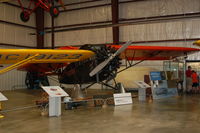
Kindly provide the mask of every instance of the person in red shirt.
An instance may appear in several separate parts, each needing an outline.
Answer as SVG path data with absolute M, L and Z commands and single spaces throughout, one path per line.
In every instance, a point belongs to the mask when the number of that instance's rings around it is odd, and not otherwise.
M 194 71 L 192 71 L 192 76 L 191 74 L 192 80 L 192 84 L 193 82 L 192 87 L 192 91 L 193 93 L 197 93 L 198 91 L 198 76 L 196 72 Z
M 191 77 L 192 73 L 192 69 L 191 66 L 188 66 L 188 70 L 186 70 L 186 77 Z
M 191 93 L 192 89 L 192 80 L 191 76 L 192 74 L 192 70 L 191 66 L 188 66 L 188 68 L 186 72 L 186 93 Z

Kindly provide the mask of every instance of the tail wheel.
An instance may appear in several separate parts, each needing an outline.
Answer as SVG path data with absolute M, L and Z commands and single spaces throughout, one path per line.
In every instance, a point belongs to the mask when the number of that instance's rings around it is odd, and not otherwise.
M 51 7 L 50 10 L 50 15 L 53 17 L 57 17 L 59 14 L 60 13 L 58 8 L 56 7 Z
M 30 16 L 29 12 L 25 11 L 23 11 L 22 13 L 21 11 L 20 18 L 23 22 L 27 22 L 30 18 Z

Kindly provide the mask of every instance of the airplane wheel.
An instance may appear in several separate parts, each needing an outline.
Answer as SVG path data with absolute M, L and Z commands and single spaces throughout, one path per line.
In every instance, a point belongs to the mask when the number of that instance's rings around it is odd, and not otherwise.
M 34 87 L 33 80 L 32 76 L 30 72 L 27 72 L 26 76 L 25 83 L 28 89 L 33 89 Z
M 27 22 L 29 20 L 30 16 L 28 12 L 27 11 L 23 11 L 22 13 L 21 11 L 20 18 L 23 22 Z
M 59 14 L 60 13 L 58 8 L 56 7 L 51 7 L 50 10 L 50 15 L 53 17 L 57 17 Z

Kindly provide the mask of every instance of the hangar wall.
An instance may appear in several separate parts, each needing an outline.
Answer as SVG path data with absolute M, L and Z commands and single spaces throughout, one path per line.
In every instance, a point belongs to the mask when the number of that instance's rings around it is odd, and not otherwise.
M 144 1 L 122 4 L 120 7 L 121 11 L 120 14 L 120 18 L 130 19 L 135 18 L 146 19 L 147 23 L 145 21 L 136 23 L 132 25 L 120 27 L 120 34 L 121 32 L 120 39 L 122 41 L 130 40 L 137 41 L 147 41 L 141 44 L 148 45 L 161 46 L 159 45 L 168 46 L 175 46 L 194 47 L 190 44 L 192 44 L 193 40 L 190 41 L 186 39 L 199 38 L 200 36 L 200 17 L 191 17 L 185 18 L 180 16 L 195 13 L 199 13 L 200 9 L 200 0 L 150 0 L 148 1 Z M 171 16 L 177 17 L 177 19 L 164 19 L 163 17 Z M 161 18 L 156 21 L 149 21 L 153 18 Z M 176 41 L 178 40 L 184 40 L 182 41 Z M 166 40 L 171 40 L 170 42 Z
M 119 27 L 120 33 L 119 37 L 120 42 L 124 42 L 132 39 L 134 45 L 169 46 L 173 46 L 194 47 L 192 44 L 194 40 L 200 39 L 200 0 L 145 0 L 137 1 L 123 0 L 119 0 L 120 5 L 119 8 L 119 22 L 125 25 Z M 99 44 L 112 43 L 112 27 L 98 28 L 99 25 L 104 24 L 111 24 L 112 15 L 111 14 L 111 0 L 102 0 L 98 1 L 85 4 L 80 4 L 72 6 L 67 6 L 67 12 L 61 12 L 59 17 L 55 19 L 55 27 L 60 27 L 54 30 L 63 30 L 59 32 L 55 32 L 55 45 L 58 46 L 72 45 L 95 44 Z M 131 69 L 122 73 L 121 75 L 117 77 L 118 81 L 126 82 L 128 87 L 133 86 L 130 80 L 134 81 L 133 80 L 134 75 L 138 75 L 137 71 L 147 74 L 150 70 L 154 70 L 155 66 L 158 70 L 162 70 L 162 62 L 156 62 L 153 67 L 149 65 L 153 63 L 145 62 L 135 69 Z M 47 33 L 45 36 L 45 46 L 50 48 L 51 44 L 51 34 Z M 89 26 L 96 25 L 97 27 L 88 29 L 87 28 L 79 30 L 67 30 L 73 27 L 73 28 L 81 27 L 84 25 Z M 45 14 L 45 24 L 47 28 L 51 26 L 51 19 L 49 14 Z M 78 0 L 71 3 L 88 1 L 86 0 Z M 94 6 L 94 8 L 84 8 L 84 7 Z M 103 5 L 97 7 L 95 5 Z M 193 55 L 192 57 L 198 57 L 195 55 Z M 144 79 L 140 76 L 140 80 Z M 126 81 L 122 80 L 126 78 Z M 67 28 L 60 28 L 65 27 Z
M 2 44 L 6 45 L 7 44 L 21 46 L 35 46 L 36 44 L 36 40 L 35 36 L 32 36 L 28 34 L 34 32 L 35 32 L 35 18 L 34 14 L 30 17 L 30 21 L 26 23 L 25 23 L 21 21 L 19 16 L 21 12 L 21 9 L 16 7 L 11 6 L 3 3 L 0 3 L 0 42 L 2 46 Z
M 35 14 L 32 15 L 29 21 L 30 22 L 25 23 L 21 21 L 19 16 L 21 12 L 21 9 L 4 3 L 0 3 L 0 48 L 6 49 L 11 48 L 16 48 L 14 49 L 20 48 L 24 48 L 35 47 L 36 45 L 36 37 L 34 36 L 29 35 L 29 33 L 35 32 Z M 25 78 L 25 72 L 17 71 L 18 70 L 13 70 L 11 71 L 0 75 L 0 91 L 5 90 L 11 90 L 24 88 L 25 82 L 24 84 Z
M 193 15 L 200 12 L 200 0 L 144 0 L 140 1 L 124 2 L 128 0 L 119 0 L 120 5 L 119 8 L 119 14 L 120 22 L 132 22 L 130 25 L 120 26 L 120 41 L 123 42 L 129 40 L 131 40 L 138 43 L 135 45 L 160 45 L 181 46 L 192 47 L 191 43 L 192 43 L 194 39 L 199 38 L 200 30 L 200 18 Z M 87 6 L 85 4 L 81 4 L 72 6 L 67 6 L 67 10 L 70 10 L 65 12 L 61 12 L 59 17 L 55 21 L 55 26 L 68 26 L 76 24 L 90 23 L 97 22 L 105 22 L 111 20 L 111 6 L 106 4 L 110 3 L 110 0 L 104 0 L 91 3 L 89 4 L 94 6 L 95 5 L 104 4 L 106 5 L 94 8 L 89 8 L 77 10 L 71 10 L 69 9 L 80 8 Z M 55 43 L 57 46 L 70 45 L 79 45 L 91 43 L 91 44 L 110 43 L 112 42 L 112 30 L 111 26 L 106 28 L 99 28 L 87 30 L 65 31 L 55 33 L 56 39 Z M 46 13 L 46 27 L 49 27 L 51 24 L 51 20 L 50 16 Z M 50 34 L 46 34 L 45 45 L 49 47 L 50 41 Z M 80 3 L 87 0 L 79 0 Z M 184 17 L 184 15 L 189 15 L 189 17 Z
M 0 75 L 0 91 L 7 90 L 13 90 L 26 88 L 25 83 L 25 78 L 26 72 L 25 72 L 14 70 L 11 71 Z
M 76 8 L 81 8 L 87 6 L 93 6 L 97 5 L 106 4 L 110 2 L 110 0 L 101 0 L 103 1 L 99 1 L 85 4 L 81 4 L 72 6 L 67 6 L 66 8 L 70 11 L 65 12 L 61 12 L 58 18 L 55 18 L 55 26 L 60 26 L 73 25 L 86 23 L 90 23 L 106 21 L 110 21 L 111 19 L 111 7 L 109 6 L 104 6 L 100 7 L 92 8 L 77 10 L 70 10 Z M 55 33 L 55 46 L 73 45 L 94 44 L 98 44 L 108 42 L 112 42 L 112 29 L 110 26 L 109 28 L 91 29 L 64 32 L 59 32 Z M 45 26 L 50 28 L 51 24 L 51 18 L 49 14 L 45 12 Z M 46 34 L 45 42 L 45 46 L 48 47 L 51 45 L 51 34 Z M 73 3 L 86 1 L 88 0 L 78 0 L 71 2 Z M 69 4 L 70 1 L 65 1 Z M 60 10 L 62 10 L 61 7 Z

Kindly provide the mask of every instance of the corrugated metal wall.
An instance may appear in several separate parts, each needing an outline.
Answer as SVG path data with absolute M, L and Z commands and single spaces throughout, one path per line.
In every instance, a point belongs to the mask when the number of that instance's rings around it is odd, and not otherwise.
M 142 1 L 132 2 L 120 4 L 119 9 L 119 19 L 142 19 L 147 22 L 139 23 L 135 22 L 134 24 L 120 27 L 120 41 L 123 42 L 130 40 L 134 42 L 143 42 L 135 44 L 134 45 L 170 46 L 194 47 L 192 44 L 193 41 L 189 41 L 186 39 L 196 38 L 200 38 L 200 18 L 174 19 L 169 20 L 165 21 L 158 21 L 148 22 L 148 18 L 155 17 L 160 17 L 174 15 L 187 14 L 192 13 L 196 13 L 200 12 L 200 0 L 148 0 L 146 1 Z M 82 30 L 62 32 L 55 33 L 56 38 L 55 41 L 56 46 L 73 45 L 91 44 L 110 43 L 112 42 L 112 28 L 111 27 L 107 28 L 103 28 L 86 30 Z M 55 26 L 70 25 L 74 24 L 89 23 L 107 21 L 111 21 L 111 6 L 100 6 L 102 7 L 78 10 L 68 11 L 70 12 L 61 13 L 59 17 L 55 21 Z M 144 66 L 142 67 L 136 67 L 124 72 L 120 75 L 118 75 L 117 80 L 121 82 L 125 82 L 128 87 L 133 87 L 133 80 L 143 80 L 143 77 L 142 72 L 146 74 L 152 70 L 162 70 L 163 66 L 162 62 L 157 62 L 153 64 L 152 62 L 145 62 L 138 66 Z M 45 42 L 45 46 L 49 47 L 51 43 L 50 34 L 46 34 Z M 106 0 L 104 1 L 99 1 L 95 3 L 94 2 L 89 5 L 105 4 L 110 3 L 110 0 Z M 51 26 L 50 16 L 46 13 L 46 26 L 49 27 Z M 86 6 L 83 4 L 73 6 L 68 6 L 67 9 L 80 8 Z M 178 40 L 179 38 L 186 41 L 162 41 L 165 40 Z M 134 79 L 135 75 L 139 75 L 138 74 L 142 76 L 140 79 Z M 80 3 L 86 0 L 79 0 Z M 197 57 L 195 54 L 191 57 Z M 126 0 L 118 0 L 121 2 Z
M 21 46 L 30 46 L 35 47 L 36 45 L 36 37 L 34 36 L 29 35 L 29 33 L 31 33 L 35 32 L 35 29 L 28 28 L 10 24 L 0 22 L 0 43 L 3 44 L 9 44 L 16 45 L 15 47 L 1 46 L 1 48 L 19 48 L 18 45 Z M 17 71 L 18 70 L 13 70 L 11 71 L 0 75 L 0 91 L 4 90 L 8 90 L 19 89 L 23 88 L 25 84 L 25 72 Z M 13 23 L 25 25 L 35 27 L 35 17 L 33 13 L 31 17 L 29 21 L 30 22 L 25 23 L 21 21 L 19 16 L 21 12 L 21 9 L 8 5 L 1 3 L 0 4 L 0 20 L 5 21 L 7 21 Z
M 61 32 L 57 33 L 56 34 L 55 42 L 56 46 L 71 45 L 93 44 L 109 42 L 112 42 L 112 28 L 103 28 L 101 29 L 94 29 L 78 31 Z M 106 6 L 102 7 L 93 8 L 78 10 L 61 13 L 60 13 L 59 17 L 55 19 L 55 26 L 66 25 L 77 24 L 86 23 L 90 23 L 102 21 L 106 21 L 111 20 L 111 7 L 109 6 Z M 47 12 L 45 15 L 45 23 L 47 27 L 51 27 L 51 18 L 50 16 Z M 106 0 L 102 1 L 98 1 L 94 3 L 87 4 L 87 6 L 91 6 L 96 5 L 109 3 L 111 1 L 109 0 Z M 49 47 L 51 43 L 50 34 L 46 34 L 45 45 Z M 67 7 L 67 9 L 80 8 L 86 6 L 86 4 L 81 4 L 79 5 L 71 6 Z M 73 1 L 74 2 L 72 3 L 77 2 L 79 1 Z M 83 1 L 84 0 L 82 0 L 79 2 Z
M 186 19 L 181 19 L 164 21 L 160 21 L 148 23 L 140 24 L 135 23 L 134 25 L 122 26 L 120 28 L 120 41 L 124 42 L 128 40 L 137 41 L 148 41 L 152 40 L 156 41 L 163 40 L 182 39 L 193 38 L 200 38 L 200 18 L 188 18 Z M 200 0 L 149 0 L 147 1 L 142 1 L 132 2 L 120 4 L 119 15 L 120 13 L 120 19 L 129 19 L 146 18 L 150 17 L 171 15 L 180 14 L 195 13 L 200 11 Z M 112 42 L 112 28 L 99 28 L 101 29 L 86 30 L 74 31 L 62 32 L 56 33 L 56 46 L 71 45 L 78 45 L 92 43 L 90 44 L 108 43 Z M 95 22 L 106 21 L 111 20 L 111 6 L 100 6 L 102 7 L 77 10 L 61 13 L 59 17 L 55 21 L 56 26 Z M 175 42 L 146 43 L 143 45 L 172 45 L 181 46 L 192 47 L 192 41 L 184 41 L 180 42 L 173 41 Z M 93 3 L 89 4 L 92 5 L 109 3 L 111 0 L 106 0 Z M 46 34 L 45 44 L 49 47 L 50 41 L 50 34 Z M 51 20 L 48 14 L 46 14 L 46 26 L 50 26 Z M 81 5 L 71 6 L 67 7 L 67 9 L 75 8 L 80 7 L 84 7 L 84 4 L 79 4 Z M 121 2 L 126 0 L 120 0 Z
M 0 23 L 0 43 L 4 43 L 11 44 L 29 46 L 34 46 L 36 45 L 36 41 L 35 36 L 32 36 L 28 34 L 31 33 L 35 32 L 35 29 L 25 28 L 27 27 L 21 27 L 14 25 L 2 23 Z M 33 13 L 31 17 L 30 16 L 30 20 L 26 23 L 24 23 L 21 21 L 19 16 L 21 12 L 21 9 L 12 6 L 6 5 L 1 3 L 0 6 L 0 20 L 11 22 L 19 24 L 21 24 L 29 26 L 35 26 L 35 17 Z

